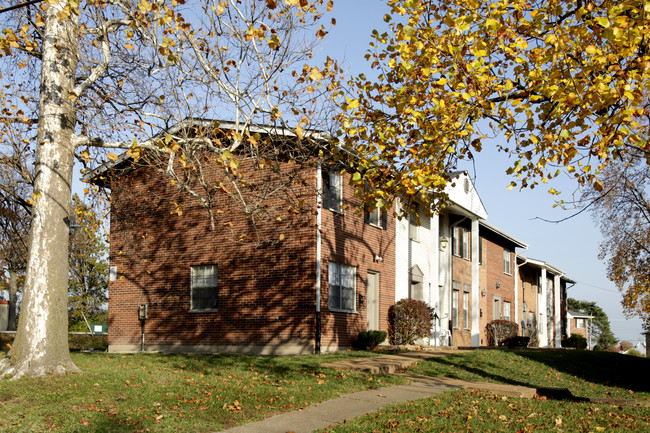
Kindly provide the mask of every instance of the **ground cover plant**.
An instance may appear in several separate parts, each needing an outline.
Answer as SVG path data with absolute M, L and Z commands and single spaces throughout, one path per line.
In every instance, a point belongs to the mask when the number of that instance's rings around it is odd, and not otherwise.
M 559 387 L 569 389 L 575 396 L 592 397 L 633 398 L 650 401 L 650 375 L 646 374 L 650 365 L 650 360 L 616 353 L 573 350 L 552 351 L 536 350 L 478 350 L 444 357 L 438 357 L 423 361 L 409 369 L 409 373 L 433 376 L 441 376 L 478 381 L 501 383 L 534 387 Z
M 338 354 L 282 357 L 211 355 L 72 353 L 73 360 L 85 373 L 62 376 L 53 375 L 41 378 L 23 378 L 18 381 L 0 380 L 0 430 L 4 432 L 47 431 L 76 432 L 154 432 L 181 431 L 200 432 L 215 431 L 268 417 L 274 414 L 293 410 L 346 393 L 405 382 L 403 378 L 391 376 L 373 376 L 358 372 L 339 371 L 319 367 L 319 363 L 376 355 L 369 352 L 347 352 Z
M 613 405 L 599 405 L 539 399 L 523 399 L 498 396 L 478 391 L 450 391 L 436 396 L 407 403 L 390 406 L 378 412 L 354 419 L 321 431 L 333 433 L 369 432 L 482 432 L 515 432 L 520 433 L 546 431 L 563 432 L 633 432 L 650 431 L 650 413 L 647 408 L 630 407 Z

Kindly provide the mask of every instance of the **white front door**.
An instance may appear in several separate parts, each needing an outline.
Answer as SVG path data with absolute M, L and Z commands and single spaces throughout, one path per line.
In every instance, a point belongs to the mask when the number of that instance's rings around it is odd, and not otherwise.
M 379 273 L 368 271 L 367 298 L 367 330 L 379 330 Z

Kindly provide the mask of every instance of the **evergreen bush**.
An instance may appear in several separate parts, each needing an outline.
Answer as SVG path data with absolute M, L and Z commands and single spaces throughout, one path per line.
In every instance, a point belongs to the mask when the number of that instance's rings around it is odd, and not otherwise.
M 369 330 L 371 331 L 364 331 L 360 332 L 357 338 L 356 345 L 357 348 L 363 350 L 371 350 L 375 348 L 386 340 L 387 336 L 387 332 L 385 331 Z

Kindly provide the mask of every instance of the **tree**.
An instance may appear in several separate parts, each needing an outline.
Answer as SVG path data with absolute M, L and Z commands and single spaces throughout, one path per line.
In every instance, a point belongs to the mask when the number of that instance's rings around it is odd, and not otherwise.
M 647 324 L 650 319 L 650 205 L 648 194 L 650 183 L 650 170 L 643 151 L 635 154 L 630 153 L 623 161 L 611 165 L 603 172 L 602 181 L 604 188 L 603 194 L 592 192 L 585 195 L 584 200 L 592 203 L 591 211 L 603 237 L 600 247 L 599 259 L 606 260 L 608 277 L 623 294 L 622 306 L 627 316 L 639 316 Z
M 647 114 L 644 95 L 650 72 L 646 67 L 650 53 L 646 36 L 650 27 L 644 1 L 593 1 L 401 0 L 387 0 L 393 14 L 384 17 L 390 26 L 390 33 L 374 32 L 370 51 L 366 57 L 379 77 L 374 81 L 362 74 L 350 81 L 351 89 L 342 104 L 343 112 L 339 117 L 343 125 L 346 145 L 365 157 L 357 165 L 356 181 L 378 187 L 368 199 L 381 206 L 397 197 L 433 202 L 434 206 L 444 206 L 444 188 L 459 160 L 470 159 L 491 137 L 503 140 L 497 146 L 515 159 L 508 172 L 514 177 L 510 187 L 534 187 L 564 173 L 600 191 L 603 187 L 598 175 L 602 168 L 631 150 L 648 151 L 639 117 Z
M 593 327 L 592 332 L 596 342 L 603 349 L 607 349 L 616 344 L 617 340 L 610 328 L 609 320 L 607 315 L 595 302 L 579 300 L 568 298 L 567 301 L 567 309 L 593 316 L 592 323 Z
M 332 63 L 320 69 L 302 65 L 292 78 L 275 78 L 285 72 L 281 67 L 294 65 L 301 57 L 292 57 L 294 63 L 278 63 L 268 70 L 268 60 L 287 52 L 286 47 L 303 42 L 301 32 L 292 32 L 291 24 L 314 30 L 313 35 L 321 38 L 326 32 L 318 22 L 323 8 L 332 8 L 321 1 L 289 0 L 282 4 L 274 0 L 256 1 L 223 0 L 217 3 L 207 2 L 200 8 L 183 8 L 183 1 L 92 0 L 80 8 L 75 0 L 49 0 L 37 5 L 25 3 L 2 14 L 3 33 L 0 37 L 0 55 L 5 57 L 2 73 L 34 85 L 20 87 L 4 93 L 3 120 L 26 127 L 30 134 L 22 137 L 35 153 L 33 193 L 29 198 L 32 217 L 25 285 L 18 331 L 12 349 L 0 364 L 0 374 L 10 374 L 14 377 L 79 371 L 70 358 L 67 343 L 67 301 L 68 265 L 65 260 L 69 243 L 72 171 L 75 155 L 85 166 L 101 159 L 98 154 L 115 161 L 118 155 L 94 150 L 107 148 L 128 149 L 127 155 L 135 160 L 147 154 L 167 163 L 166 170 L 176 183 L 192 170 L 200 172 L 199 163 L 205 161 L 205 154 L 189 153 L 200 143 L 206 144 L 205 137 L 197 137 L 193 128 L 177 128 L 180 136 L 156 134 L 187 117 L 215 110 L 213 104 L 220 95 L 226 95 L 239 114 L 244 106 L 252 115 L 236 119 L 240 128 L 233 136 L 235 143 L 246 143 L 247 150 L 262 147 L 249 128 L 256 116 L 266 114 L 268 125 L 283 117 L 278 100 L 272 101 L 268 91 L 278 89 L 283 107 L 295 107 L 286 117 L 299 118 L 295 134 L 300 138 L 309 122 L 308 112 L 293 104 L 298 98 L 289 86 L 286 94 L 280 90 L 291 82 L 308 92 L 316 92 Z M 235 170 L 238 164 L 230 149 L 219 146 L 218 139 L 207 147 L 215 152 L 218 160 Z M 225 83 L 229 89 L 207 87 L 211 82 L 193 76 L 196 63 L 207 78 Z M 242 45 L 251 46 L 252 56 L 228 57 L 233 48 Z M 230 36 L 232 44 L 210 45 L 220 35 Z M 247 67 L 258 63 L 265 73 L 250 76 Z M 180 12 L 191 14 L 197 25 L 193 28 Z M 32 101 L 38 101 L 38 110 L 31 111 L 24 108 Z M 311 56 L 308 43 L 302 52 L 307 59 Z M 197 200 L 209 201 L 209 196 L 196 194 Z M 230 28 L 228 22 L 237 22 L 238 26 Z M 33 119 L 24 113 L 38 113 Z
M 68 288 L 68 316 L 71 321 L 78 321 L 101 312 L 103 306 L 108 300 L 108 278 L 109 268 L 107 260 L 107 248 L 102 238 L 101 221 L 91 208 L 86 204 L 75 194 L 72 199 L 73 204 L 75 225 L 71 236 L 70 255 L 70 270 Z

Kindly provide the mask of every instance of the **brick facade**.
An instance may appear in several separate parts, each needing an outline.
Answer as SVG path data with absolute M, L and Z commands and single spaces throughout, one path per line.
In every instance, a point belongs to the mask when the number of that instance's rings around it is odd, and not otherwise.
M 117 279 L 109 283 L 109 351 L 133 351 L 141 349 L 143 326 L 138 317 L 138 305 L 148 304 L 148 317 L 144 324 L 144 342 L 146 350 L 264 353 L 313 353 L 316 335 L 317 215 L 317 167 L 304 168 L 290 190 L 293 196 L 303 207 L 288 213 L 284 199 L 271 199 L 264 204 L 269 211 L 267 219 L 256 224 L 224 194 L 215 198 L 216 215 L 214 227 L 207 211 L 197 200 L 170 183 L 169 179 L 150 167 L 142 166 L 114 177 L 111 184 L 112 195 L 110 264 L 117 269 Z M 342 213 L 322 209 L 321 298 L 322 350 L 334 350 L 351 345 L 359 332 L 367 328 L 366 305 L 368 272 L 379 272 L 379 328 L 387 330 L 387 312 L 394 299 L 394 222 L 389 219 L 387 230 L 365 224 L 358 200 L 345 179 Z M 351 313 L 330 312 L 328 308 L 328 268 L 330 261 L 354 266 L 356 270 L 356 311 Z M 216 265 L 218 269 L 217 307 L 215 311 L 191 311 L 191 266 Z

